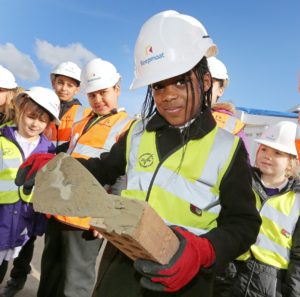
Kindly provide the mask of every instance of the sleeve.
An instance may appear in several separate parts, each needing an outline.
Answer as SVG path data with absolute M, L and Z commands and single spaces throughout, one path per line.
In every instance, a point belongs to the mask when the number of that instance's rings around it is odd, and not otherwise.
M 285 292 L 286 293 L 282 296 L 289 297 L 296 297 L 300 296 L 300 219 L 298 219 L 295 230 L 293 234 L 291 252 L 290 256 L 290 260 L 287 271 L 284 285 L 283 285 Z
M 251 245 L 255 242 L 258 234 L 261 223 L 261 219 L 256 207 L 254 194 L 252 190 L 252 182 L 251 169 L 247 159 L 247 153 L 244 145 L 240 139 L 235 155 L 229 168 L 222 180 L 220 187 L 220 198 L 221 210 L 217 222 L 217 227 L 206 234 L 204 236 L 210 240 L 214 248 L 216 256 L 216 269 L 223 267 L 227 263 L 233 260 L 243 253 L 247 251 Z
M 126 142 L 128 131 L 123 134 L 116 143 L 111 148 L 110 152 L 101 154 L 100 158 L 91 158 L 87 160 L 85 159 L 77 159 L 80 163 L 88 169 L 102 185 L 112 185 L 116 182 L 117 178 L 125 174 L 126 168 Z

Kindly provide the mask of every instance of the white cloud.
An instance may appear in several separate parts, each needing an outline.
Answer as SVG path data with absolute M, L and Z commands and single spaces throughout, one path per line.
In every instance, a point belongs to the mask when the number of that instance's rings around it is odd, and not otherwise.
M 36 53 L 39 59 L 43 62 L 54 67 L 60 63 L 66 61 L 71 61 L 77 64 L 82 67 L 84 65 L 93 58 L 97 58 L 95 54 L 85 48 L 82 44 L 78 43 L 69 44 L 65 47 L 54 45 L 45 40 L 41 40 L 37 39 L 36 42 Z
M 39 74 L 37 68 L 32 60 L 29 55 L 25 54 L 20 51 L 11 43 L 7 43 L 3 45 L 0 44 L 0 63 L 6 67 L 13 72 L 16 77 L 25 80 L 32 82 L 39 79 Z

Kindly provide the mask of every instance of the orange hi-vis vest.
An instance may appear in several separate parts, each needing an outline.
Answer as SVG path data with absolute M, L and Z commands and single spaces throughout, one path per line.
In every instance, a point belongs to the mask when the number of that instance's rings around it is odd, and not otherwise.
M 241 121 L 235 117 L 226 113 L 224 113 L 217 111 L 212 111 L 212 114 L 214 118 L 217 123 L 218 127 L 222 128 L 231 133 L 235 135 L 237 134 L 244 128 L 245 124 Z
M 61 122 L 59 126 L 56 126 L 55 123 L 51 123 L 51 131 L 50 135 L 47 135 L 54 145 L 57 146 L 70 141 L 72 127 L 74 123 L 79 121 L 85 117 L 90 113 L 91 109 L 89 108 L 83 107 L 80 105 L 73 105 L 63 116 L 61 119 Z
M 68 153 L 77 158 L 82 158 L 99 157 L 102 152 L 108 152 L 114 143 L 118 140 L 119 136 L 127 130 L 132 123 L 132 119 L 128 116 L 126 112 L 122 111 L 112 115 L 99 117 L 97 118 L 93 112 L 85 118 L 73 125 L 70 144 Z M 64 223 L 81 229 L 89 229 L 90 217 L 68 217 L 59 215 L 55 215 L 55 218 Z M 88 123 L 91 125 L 86 129 Z M 95 117 L 94 121 L 90 120 Z
M 300 111 L 298 114 L 298 123 L 296 133 L 295 145 L 296 147 L 298 158 L 299 161 L 300 159 Z

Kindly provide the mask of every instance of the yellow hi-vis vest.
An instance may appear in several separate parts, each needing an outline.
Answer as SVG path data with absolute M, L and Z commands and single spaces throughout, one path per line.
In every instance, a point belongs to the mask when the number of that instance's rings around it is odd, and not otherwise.
M 141 121 L 133 124 L 129 132 L 127 139 L 126 157 L 127 159 L 127 189 L 122 191 L 122 196 L 134 199 L 145 200 L 152 206 L 168 225 L 179 225 L 198 235 L 206 233 L 217 225 L 216 220 L 220 211 L 220 204 L 208 209 L 209 205 L 213 204 L 218 200 L 220 184 L 231 163 L 238 144 L 238 138 L 227 132 L 221 129 L 216 127 L 209 133 L 200 139 L 189 141 L 185 148 L 181 148 L 171 153 L 164 159 L 160 161 L 156 148 L 156 133 L 143 130 Z M 202 211 L 202 215 L 197 215 L 190 210 L 191 204 Z
M 23 201 L 28 202 L 31 200 L 31 195 L 24 195 L 22 189 L 19 190 L 14 181 L 19 167 L 23 163 L 23 159 L 20 151 L 14 143 L 8 139 L 0 135 L 0 204 L 10 204 L 15 203 L 21 198 Z
M 235 135 L 237 134 L 244 128 L 245 124 L 241 121 L 233 116 L 232 116 L 228 114 L 216 111 L 213 111 L 212 114 L 218 126 Z
M 121 134 L 128 129 L 132 121 L 126 112 L 122 111 L 98 121 L 93 125 L 83 134 L 84 128 L 93 115 L 87 117 L 74 125 L 69 148 L 68 153 L 77 158 L 83 158 L 87 159 L 91 157 L 99 157 L 102 152 L 110 151 L 111 148 Z M 58 215 L 54 215 L 56 219 L 66 224 L 82 229 L 90 229 L 90 217 L 70 217 Z
M 95 119 L 95 124 L 91 124 L 90 128 L 88 128 L 88 133 L 83 133 L 86 125 L 95 114 L 91 114 L 80 121 L 74 124 L 72 130 L 69 148 L 67 152 L 69 154 L 76 158 L 82 158 L 99 157 L 101 153 L 110 151 L 111 147 L 118 139 L 121 134 L 128 129 L 130 124 L 132 120 L 126 112 L 122 111 L 115 114 L 109 116 L 102 119 Z
M 262 218 L 262 222 L 258 236 L 255 244 L 250 247 L 251 252 L 249 251 L 238 258 L 238 260 L 246 260 L 252 256 L 261 262 L 282 269 L 287 269 L 290 259 L 290 252 L 292 244 L 292 238 L 294 230 L 300 214 L 300 194 L 292 191 L 281 195 L 277 195 L 270 198 L 261 204 L 259 196 L 254 190 L 256 197 L 256 204 Z

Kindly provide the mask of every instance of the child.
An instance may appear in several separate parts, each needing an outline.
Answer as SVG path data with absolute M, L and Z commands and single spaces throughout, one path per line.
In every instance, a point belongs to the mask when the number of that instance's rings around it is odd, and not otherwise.
M 253 170 L 253 188 L 257 202 L 257 207 L 262 218 L 262 224 L 256 241 L 247 253 L 241 256 L 237 262 L 238 274 L 234 284 L 233 291 L 230 296 L 263 296 L 267 297 L 292 296 L 300 296 L 300 251 L 300 222 L 299 218 L 300 208 L 300 182 L 295 178 L 298 163 L 295 142 L 296 129 L 297 125 L 292 122 L 282 121 L 265 129 L 260 139 L 255 140 L 260 144 L 256 156 L 256 166 Z
M 211 57 L 207 59 L 209 68 L 212 78 L 212 100 L 211 104 L 212 108 L 212 113 L 216 121 L 218 126 L 237 136 L 241 137 L 247 149 L 246 137 L 243 129 L 245 125 L 238 119 L 234 117 L 235 112 L 235 108 L 233 104 L 229 102 L 219 102 L 219 99 L 222 97 L 229 82 L 229 78 L 226 67 L 223 62 L 215 57 Z
M 211 79 L 206 58 L 216 53 L 216 47 L 200 22 L 191 16 L 181 14 L 175 11 L 164 11 L 153 16 L 143 25 L 135 46 L 135 77 L 131 88 L 148 87 L 147 95 L 143 105 L 142 120 L 134 122 L 129 130 L 112 147 L 110 151 L 100 158 L 78 159 L 98 180 L 101 184 L 113 184 L 119 176 L 127 175 L 126 189 L 122 191 L 122 196 L 128 199 L 138 199 L 149 203 L 178 236 L 181 245 L 168 264 L 164 265 L 139 259 L 134 262 L 119 251 L 110 259 L 102 259 L 106 264 L 100 266 L 99 278 L 93 296 L 118 297 L 167 296 L 212 297 L 213 275 L 214 267 L 229 262 L 248 249 L 255 241 L 261 221 L 255 206 L 254 196 L 251 187 L 251 177 L 247 162 L 246 151 L 240 139 L 217 127 L 210 111 Z M 145 155 L 149 157 L 147 164 L 141 161 Z M 219 201 L 220 205 L 213 207 L 208 206 Z M 23 164 L 24 168 L 32 168 L 31 164 Z M 19 184 L 27 185 L 25 180 Z M 34 160 L 39 164 L 39 157 Z
M 59 64 L 55 69 L 51 72 L 50 77 L 53 88 L 60 100 L 60 112 L 59 117 L 60 121 L 60 125 L 51 124 L 52 132 L 48 136 L 53 142 L 57 146 L 70 141 L 71 130 L 73 123 L 79 121 L 89 113 L 91 109 L 82 107 L 80 101 L 74 97 L 80 92 L 80 83 L 81 69 L 73 62 L 68 61 Z
M 14 119 L 15 112 L 12 100 L 16 94 L 23 90 L 17 88 L 17 83 L 16 83 L 14 75 L 7 69 L 0 65 L 0 125 L 1 125 Z
M 22 247 L 33 236 L 38 235 L 42 235 L 45 230 L 39 225 L 39 221 L 42 217 L 34 212 L 30 200 L 31 196 L 22 194 L 15 185 L 14 181 L 18 166 L 29 156 L 33 153 L 48 153 L 54 151 L 54 147 L 43 134 L 52 121 L 58 120 L 59 108 L 59 100 L 53 91 L 40 87 L 34 87 L 27 91 L 23 92 L 17 96 L 15 104 L 17 105 L 16 126 L 6 125 L 2 126 L 0 130 L 0 143 L 1 161 L 0 176 L 2 185 L 0 195 L 0 256 L 0 263 L 2 267 L 7 265 L 7 261 L 17 257 Z M 5 287 L 0 294 L 5 294 Z
M 48 227 L 45 238 L 45 246 L 42 258 L 40 283 L 37 295 L 42 297 L 65 296 L 90 297 L 94 286 L 95 278 L 95 266 L 102 240 L 93 237 L 92 231 L 89 230 L 89 218 L 66 217 L 57 215 L 49 220 Z M 109 151 L 111 147 L 117 140 L 120 134 L 124 132 L 128 127 L 131 121 L 127 114 L 124 110 L 118 108 L 118 99 L 120 95 L 120 81 L 121 77 L 114 66 L 110 62 L 99 59 L 92 59 L 85 67 L 82 72 L 82 80 L 84 84 L 89 103 L 92 109 L 89 115 L 73 125 L 71 137 L 68 148 L 68 153 L 75 157 L 79 157 L 87 159 L 91 157 L 98 157 L 101 153 Z M 60 151 L 64 145 L 59 147 Z

